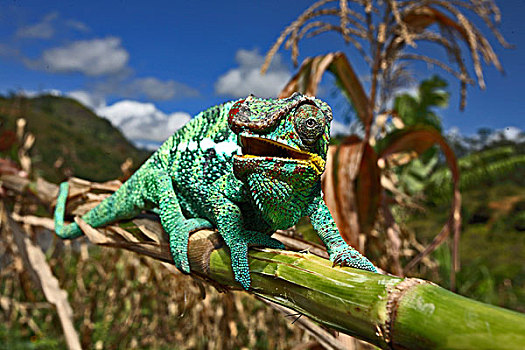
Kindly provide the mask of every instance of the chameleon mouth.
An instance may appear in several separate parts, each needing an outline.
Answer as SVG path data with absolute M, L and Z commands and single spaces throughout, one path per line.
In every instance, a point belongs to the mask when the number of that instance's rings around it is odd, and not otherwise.
M 316 154 L 296 149 L 279 142 L 270 139 L 264 138 L 245 136 L 240 135 L 240 140 L 242 151 L 242 158 L 274 158 L 287 161 L 295 161 L 313 167 L 318 175 L 322 174 L 325 166 L 325 162 L 321 157 Z

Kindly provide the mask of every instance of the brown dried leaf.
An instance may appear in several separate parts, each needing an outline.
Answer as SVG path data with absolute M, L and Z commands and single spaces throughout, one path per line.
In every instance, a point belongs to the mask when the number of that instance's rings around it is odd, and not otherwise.
M 163 242 L 167 242 L 169 239 L 165 233 L 159 221 L 154 221 L 150 219 L 144 218 L 139 218 L 132 220 L 137 227 L 144 235 L 146 237 L 157 243 Z
M 364 147 L 364 151 L 361 158 L 361 162 L 355 183 L 356 206 L 358 211 L 358 213 L 360 232 L 367 234 L 371 231 L 375 223 L 381 198 L 382 187 L 381 186 L 381 171 L 378 166 L 378 158 L 376 152 L 367 142 Z
M 25 191 L 30 183 L 30 181 L 25 175 L 21 177 L 19 172 L 19 175 L 14 175 L 0 174 L 0 181 L 2 192 L 4 188 L 11 190 L 15 192 L 21 193 Z
M 327 161 L 326 169 L 322 179 L 324 198 L 338 228 L 338 229 L 345 241 L 355 247 L 358 247 L 359 241 L 359 222 L 355 196 L 354 181 L 357 175 L 359 160 L 361 157 L 361 149 L 362 143 L 357 136 L 350 136 L 343 145 L 335 146 L 330 146 Z
M 8 159 L 4 159 L 0 158 L 0 174 L 16 175 L 20 173 L 21 169 L 18 167 L 16 163 Z
M 68 300 L 67 292 L 61 289 L 57 280 L 47 262 L 45 255 L 39 247 L 33 243 L 25 233 L 6 213 L 7 222 L 12 232 L 19 251 L 24 259 L 27 268 L 33 271 L 39 285 L 40 285 L 45 296 L 48 301 L 56 306 L 57 311 L 69 349 L 81 349 L 79 338 L 73 323 L 73 312 Z
M 387 236 L 388 240 L 387 249 L 387 254 L 391 261 L 390 265 L 393 273 L 399 276 L 403 276 L 403 270 L 401 266 L 400 260 L 400 256 L 402 248 L 401 231 L 399 225 L 396 223 L 391 211 L 387 203 L 383 200 L 381 205 L 382 217 L 385 223 Z
M 95 244 L 104 245 L 110 243 L 115 242 L 114 239 L 108 236 L 103 234 L 86 223 L 79 217 L 75 217 L 75 221 L 83 232 L 91 242 Z
M 464 40 L 468 40 L 468 37 L 463 27 L 450 18 L 442 12 L 430 6 L 420 6 L 422 7 L 417 7 L 411 10 L 403 16 L 403 20 L 410 28 L 416 32 L 422 32 L 426 28 L 437 23 L 445 27 L 454 29 L 462 36 Z
M 330 146 L 328 154 L 326 168 L 322 181 L 325 200 L 330 211 L 342 236 L 347 242 L 355 247 L 359 247 L 359 233 L 369 233 L 375 222 L 379 206 L 381 189 L 380 176 L 380 170 L 377 165 L 377 155 L 370 145 L 366 145 L 363 152 L 363 143 L 357 136 L 352 135 L 342 144 L 338 146 Z
M 418 263 L 421 259 L 429 254 L 437 248 L 446 238 L 452 229 L 454 234 L 453 257 L 453 271 L 459 270 L 459 243 L 461 220 L 461 195 L 459 191 L 459 169 L 455 154 L 439 131 L 431 127 L 425 126 L 414 126 L 399 130 L 388 135 L 382 140 L 378 158 L 385 161 L 392 155 L 409 151 L 414 151 L 421 154 L 433 145 L 438 145 L 445 156 L 446 162 L 452 173 L 454 195 L 449 217 L 443 228 L 428 247 L 405 266 L 404 273 L 408 271 Z
M 43 227 L 49 230 L 54 231 L 54 224 L 53 219 L 45 217 L 40 217 L 31 215 L 21 216 L 15 212 L 12 215 L 12 217 L 15 221 L 20 222 L 27 225 Z
M 36 181 L 36 185 L 33 192 L 39 199 L 45 203 L 53 203 L 58 195 L 58 186 L 43 179 L 39 177 Z

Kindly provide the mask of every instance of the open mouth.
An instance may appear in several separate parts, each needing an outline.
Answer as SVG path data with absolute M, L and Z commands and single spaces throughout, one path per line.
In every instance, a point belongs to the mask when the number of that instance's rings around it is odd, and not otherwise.
M 298 150 L 286 145 L 270 139 L 245 136 L 240 135 L 240 140 L 242 151 L 242 158 L 257 157 L 264 157 L 277 158 L 287 160 L 293 160 L 310 165 L 313 165 L 317 173 L 321 174 L 324 170 L 325 161 L 322 158 L 315 154 L 304 151 Z

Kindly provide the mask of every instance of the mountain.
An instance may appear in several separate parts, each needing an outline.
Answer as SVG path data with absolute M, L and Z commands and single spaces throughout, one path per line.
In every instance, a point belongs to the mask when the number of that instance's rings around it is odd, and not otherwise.
M 59 182 L 70 176 L 75 176 L 95 181 L 103 181 L 113 179 L 123 175 L 120 166 L 129 158 L 133 161 L 132 169 L 136 168 L 148 157 L 149 153 L 134 147 L 122 134 L 119 130 L 113 127 L 109 121 L 96 115 L 92 111 L 73 99 L 59 96 L 44 95 L 31 98 L 17 95 L 8 97 L 0 97 L 0 135 L 6 131 L 16 131 L 16 119 L 22 118 L 26 120 L 26 130 L 32 133 L 35 137 L 35 142 L 29 153 L 32 160 L 33 169 L 40 175 L 52 182 Z M 0 157 L 10 156 L 15 159 L 17 153 L 12 150 L 8 154 L 4 151 Z
M 482 128 L 478 129 L 477 133 L 472 135 L 462 135 L 458 128 L 452 128 L 447 132 L 445 136 L 449 144 L 453 149 L 457 157 L 462 157 L 475 152 L 500 146 L 513 146 L 519 154 L 525 153 L 525 131 L 517 127 L 510 126 L 503 129 L 498 129 Z

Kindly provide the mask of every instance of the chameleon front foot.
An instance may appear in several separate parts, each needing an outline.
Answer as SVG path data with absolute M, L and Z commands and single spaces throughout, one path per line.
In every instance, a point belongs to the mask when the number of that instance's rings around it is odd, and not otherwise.
M 285 246 L 279 241 L 270 237 L 271 236 L 258 232 L 252 231 L 248 231 L 243 234 L 242 239 L 236 238 L 233 242 L 226 240 L 230 250 L 233 271 L 235 280 L 240 283 L 245 290 L 248 290 L 251 284 L 248 259 L 248 246 L 259 246 L 277 249 L 285 249 Z
M 366 258 L 362 255 L 356 250 L 350 246 L 345 244 L 338 247 L 330 251 L 330 259 L 334 265 L 346 266 L 368 271 L 374 272 L 378 272 L 376 267 Z

